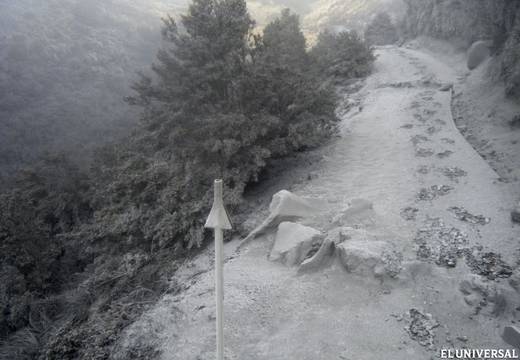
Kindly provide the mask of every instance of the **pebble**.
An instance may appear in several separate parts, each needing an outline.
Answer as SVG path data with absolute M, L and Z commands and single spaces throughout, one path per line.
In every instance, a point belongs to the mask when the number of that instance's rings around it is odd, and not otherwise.
M 458 339 L 457 340 L 461 341 L 462 342 L 467 342 L 468 340 L 469 339 L 465 336 L 460 336 L 456 338 Z

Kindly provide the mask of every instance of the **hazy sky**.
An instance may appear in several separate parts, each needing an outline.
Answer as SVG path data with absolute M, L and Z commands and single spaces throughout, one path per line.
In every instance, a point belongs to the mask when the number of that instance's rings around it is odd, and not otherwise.
M 283 9 L 285 8 L 289 8 L 301 15 L 304 15 L 311 11 L 312 5 L 320 1 L 321 0 L 247 0 L 248 6 L 251 13 L 260 26 L 264 25 Z M 155 10 L 161 13 L 175 11 L 181 11 L 187 7 L 191 0 L 154 0 L 149 2 Z
M 279 14 L 282 9 L 289 8 L 301 16 L 303 28 L 308 35 L 312 35 L 329 26 L 343 26 L 361 29 L 368 19 L 379 10 L 387 11 L 394 15 L 402 8 L 402 0 L 248 0 L 247 3 L 252 16 L 260 27 L 263 26 Z M 172 10 L 182 12 L 190 1 L 188 0 L 154 0 L 161 12 L 171 12 Z

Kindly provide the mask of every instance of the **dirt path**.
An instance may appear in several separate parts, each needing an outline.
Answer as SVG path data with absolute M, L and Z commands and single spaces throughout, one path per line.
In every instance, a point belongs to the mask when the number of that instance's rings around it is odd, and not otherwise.
M 315 178 L 292 189 L 298 195 L 319 197 L 328 201 L 329 209 L 323 215 L 310 220 L 309 224 L 323 231 L 331 230 L 331 219 L 357 197 L 372 201 L 377 216 L 372 227 L 382 233 L 385 241 L 393 243 L 404 255 L 404 269 L 396 280 L 382 282 L 349 274 L 337 265 L 316 273 L 298 276 L 295 270 L 267 260 L 271 243 L 260 239 L 252 243 L 239 253 L 234 253 L 238 240 L 227 244 L 228 260 L 225 267 L 226 359 L 254 360 L 383 359 L 423 359 L 438 358 L 438 348 L 506 348 L 500 337 L 503 326 L 520 319 L 514 311 L 518 296 L 508 284 L 508 264 L 514 265 L 518 257 L 519 229 L 512 226 L 508 212 L 515 202 L 497 180 L 497 175 L 463 138 L 454 125 L 450 110 L 451 92 L 438 90 L 443 83 L 454 81 L 458 74 L 420 51 L 389 47 L 378 50 L 376 70 L 357 95 L 359 106 L 342 116 L 341 137 L 327 149 Z M 213 359 L 215 334 L 212 253 L 208 251 L 182 268 L 178 281 L 188 284 L 187 289 L 179 295 L 166 296 L 157 307 L 133 327 L 132 332 L 154 332 L 153 338 L 162 346 L 164 359 Z M 466 288 L 460 289 L 463 279 L 473 279 Z

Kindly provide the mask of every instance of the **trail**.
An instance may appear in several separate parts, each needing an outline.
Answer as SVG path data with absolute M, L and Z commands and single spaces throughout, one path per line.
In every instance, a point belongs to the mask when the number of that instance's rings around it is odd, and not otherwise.
M 500 337 L 501 330 L 514 319 L 515 297 L 506 279 L 497 281 L 482 280 L 492 294 L 485 295 L 486 304 L 468 304 L 459 288 L 462 280 L 473 277 L 472 271 L 461 258 L 455 268 L 440 266 L 425 258 L 418 262 L 417 232 L 454 228 L 467 236 L 467 248 L 479 245 L 485 250 L 500 253 L 506 262 L 513 264 L 517 258 L 519 230 L 510 223 L 509 212 L 515 200 L 499 180 L 498 176 L 467 142 L 455 127 L 450 110 L 451 91 L 439 91 L 440 85 L 456 81 L 460 74 L 425 53 L 405 48 L 386 47 L 378 49 L 375 70 L 355 96 L 360 104 L 342 115 L 341 137 L 325 149 L 316 177 L 290 190 L 299 195 L 318 197 L 329 201 L 329 210 L 306 223 L 324 231 L 330 230 L 332 218 L 357 197 L 373 202 L 377 218 L 372 226 L 383 234 L 384 240 L 392 243 L 404 253 L 405 268 L 395 281 L 383 281 L 351 275 L 336 264 L 314 274 L 297 275 L 295 269 L 267 260 L 271 244 L 264 239 L 255 240 L 239 253 L 235 252 L 238 240 L 226 244 L 227 261 L 225 267 L 225 317 L 226 358 L 243 360 L 394 359 L 437 359 L 439 348 L 508 348 Z M 176 295 L 169 295 L 141 322 L 153 322 L 162 348 L 164 359 L 214 359 L 215 333 L 212 252 L 208 251 L 180 269 L 178 282 L 188 284 L 186 290 Z M 432 315 L 439 325 L 434 330 L 434 346 L 427 347 L 412 339 L 404 328 L 409 325 L 402 316 L 412 308 Z M 457 217 L 453 207 L 466 210 L 483 221 L 474 223 Z M 503 294 L 505 304 L 497 306 L 496 294 Z

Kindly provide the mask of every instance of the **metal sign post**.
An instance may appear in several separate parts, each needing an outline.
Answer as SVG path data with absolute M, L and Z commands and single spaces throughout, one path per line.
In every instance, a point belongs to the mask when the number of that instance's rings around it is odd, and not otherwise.
M 223 271 L 223 230 L 229 230 L 232 228 L 223 203 L 223 180 L 215 180 L 214 185 L 214 200 L 212 208 L 204 227 L 214 229 L 215 243 L 215 282 L 216 304 L 216 360 L 224 360 L 224 326 L 223 309 L 224 291 L 223 286 L 224 282 Z

